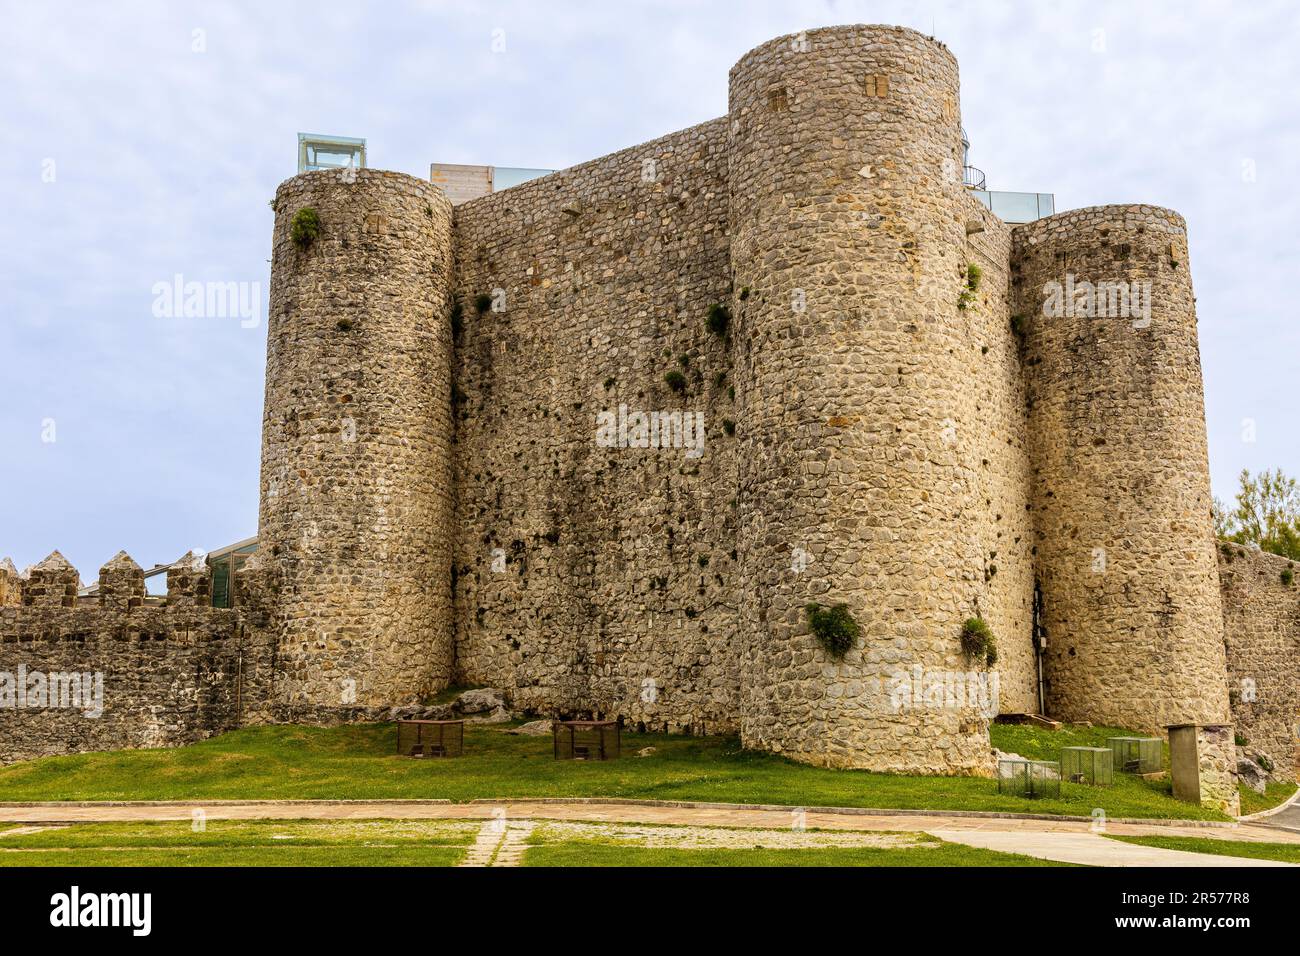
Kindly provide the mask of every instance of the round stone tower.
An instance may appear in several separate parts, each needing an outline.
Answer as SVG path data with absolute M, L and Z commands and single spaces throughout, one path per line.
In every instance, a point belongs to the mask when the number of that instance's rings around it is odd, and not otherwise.
M 1050 716 L 1151 731 L 1179 723 L 1221 723 L 1228 719 L 1221 604 L 1212 523 L 1202 379 L 1184 220 L 1171 211 L 1144 205 L 1119 205 L 1071 211 L 1020 227 L 1014 232 L 1013 283 L 1028 383 L 1037 563 L 1047 641 L 1045 660 Z
M 992 768 L 986 723 L 997 710 L 995 684 L 984 660 L 969 659 L 961 650 L 962 621 L 979 614 L 985 562 L 969 523 L 976 483 L 964 441 L 979 425 L 963 358 L 970 349 L 959 307 L 966 271 L 957 62 L 944 45 L 911 30 L 876 25 L 815 30 L 770 41 L 744 56 L 730 74 L 732 262 L 737 302 L 735 329 L 742 625 L 746 647 L 741 686 L 741 728 L 744 745 L 775 750 L 807 762 L 909 772 L 986 773 Z M 807 604 L 845 605 L 861 632 L 842 659 L 824 649 L 810 627 Z
M 451 205 L 433 185 L 403 174 L 366 169 L 302 173 L 281 184 L 276 195 L 262 458 L 259 551 L 274 567 L 280 588 L 276 601 L 285 683 L 281 699 L 295 708 L 383 707 L 440 689 L 450 680 L 452 653 L 450 600 L 451 454 L 449 285 Z

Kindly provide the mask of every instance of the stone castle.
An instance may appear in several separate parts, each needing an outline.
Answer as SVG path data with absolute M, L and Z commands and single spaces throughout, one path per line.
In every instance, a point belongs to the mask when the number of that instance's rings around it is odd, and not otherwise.
M 1036 714 L 1156 732 L 1173 723 L 1245 728 L 1292 770 L 1300 605 L 1268 555 L 1218 547 L 1213 539 L 1201 373 L 1185 223 L 1175 212 L 1142 204 L 1079 209 L 1012 228 L 964 187 L 957 61 L 943 44 L 906 28 L 858 26 L 814 30 L 759 45 L 731 69 L 727 116 L 456 206 L 432 182 L 367 168 L 301 173 L 276 192 L 258 552 L 238 576 L 234 609 L 204 608 L 202 568 L 177 569 L 177 601 L 139 607 L 138 566 L 120 558 L 96 607 L 73 607 L 65 586 L 76 574 L 55 556 L 10 589 L 22 605 L 0 611 L 0 650 L 32 667 L 107 661 L 106 718 L 122 706 L 129 744 L 190 739 L 249 720 L 334 720 L 378 715 L 454 684 L 499 686 L 520 712 L 619 717 L 635 728 L 739 735 L 744 745 L 823 765 L 944 774 L 990 773 L 993 714 Z M 841 657 L 824 648 L 810 627 L 809 604 L 846 607 L 858 637 Z M 997 698 L 935 699 L 918 687 L 996 674 Z M 963 650 L 963 622 L 982 618 L 996 640 L 996 657 Z M 129 706 L 114 704 L 113 674 L 127 678 Z

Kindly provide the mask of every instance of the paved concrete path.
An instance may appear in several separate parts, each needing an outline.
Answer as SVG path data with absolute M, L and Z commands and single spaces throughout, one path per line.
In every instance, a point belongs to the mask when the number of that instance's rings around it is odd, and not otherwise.
M 306 819 L 327 820 L 388 819 L 465 819 L 490 821 L 480 836 L 483 846 L 473 860 L 485 866 L 504 854 L 503 865 L 515 864 L 533 820 L 558 820 L 644 824 L 787 829 L 796 824 L 827 830 L 926 832 L 953 842 L 1065 862 L 1120 866 L 1267 866 L 1288 864 L 1158 849 L 1109 840 L 1091 831 L 1090 821 L 954 814 L 848 810 L 844 811 L 723 805 L 687 805 L 645 802 L 491 801 L 457 804 L 441 801 L 394 800 L 386 801 L 299 801 L 0 804 L 0 821 L 33 825 L 82 822 L 189 820 L 200 806 L 208 819 Z M 1300 831 L 1250 823 L 1214 826 L 1110 822 L 1105 832 L 1115 835 L 1189 836 L 1249 842 L 1300 843 Z
M 463 867 L 508 867 L 521 865 L 524 852 L 527 848 L 527 840 L 536 825 L 532 821 L 506 820 L 498 816 L 484 823 L 465 858 L 457 865 Z
M 1094 833 L 935 829 L 928 832 L 941 839 L 995 851 L 1020 854 L 1053 861 L 1095 866 L 1126 867 L 1287 867 L 1296 865 L 1283 862 L 1178 851 L 1116 841 Z
M 1284 832 L 1291 832 L 1300 837 L 1300 803 L 1292 803 L 1284 809 L 1270 816 L 1254 821 L 1254 825 L 1276 828 Z

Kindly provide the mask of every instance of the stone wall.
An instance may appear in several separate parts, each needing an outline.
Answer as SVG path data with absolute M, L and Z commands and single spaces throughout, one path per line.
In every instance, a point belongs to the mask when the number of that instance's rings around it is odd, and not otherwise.
M 1155 732 L 1172 723 L 1219 724 L 1228 718 L 1220 599 L 1213 537 L 1201 371 L 1184 220 L 1173 212 L 1149 206 L 1129 205 L 1077 210 L 1018 227 L 1013 232 L 1012 283 L 1024 333 L 1024 363 L 1027 370 L 1035 539 L 1047 640 L 1048 711 L 1052 716 Z M 1122 282 L 1139 297 L 1090 296 L 1087 285 Z
M 455 266 L 463 329 L 456 346 L 456 634 L 458 675 L 461 682 L 504 687 L 518 706 L 545 713 L 619 715 L 636 725 L 687 732 L 735 731 L 737 724 L 735 449 L 730 336 L 708 330 L 709 307 L 730 301 L 726 120 L 719 119 L 456 207 Z M 637 447 L 636 414 L 659 412 L 702 415 L 704 444 L 698 457 L 688 447 Z M 597 440 L 603 413 L 615 416 L 612 441 Z M 619 433 L 619 409 L 633 422 L 630 434 Z M 680 391 L 664 380 L 671 371 L 683 376 Z
M 1033 644 L 1034 546 L 1030 497 L 1030 469 L 1026 410 L 1026 385 L 1017 337 L 1011 331 L 1010 269 L 1011 229 L 970 195 L 965 195 L 965 208 L 958 207 L 968 232 L 964 260 L 979 266 L 983 273 L 975 301 L 958 315 L 967 341 L 961 356 L 967 387 L 967 427 L 957 436 L 972 484 L 970 502 L 964 516 L 970 521 L 982 560 L 983 588 L 978 594 L 978 608 L 998 641 L 999 713 L 1044 713 L 1039 697 L 1037 656 Z
M 0 560 L 0 607 L 17 605 L 21 604 L 20 581 L 19 573 L 9 557 Z
M 287 702 L 309 708 L 392 705 L 439 690 L 451 679 L 451 340 L 449 292 L 451 205 L 435 186 L 400 173 L 350 169 L 299 174 L 280 185 L 276 195 L 261 484 L 259 548 L 279 580 L 276 628 L 281 639 Z M 320 232 L 310 242 L 294 242 L 292 224 L 302 210 L 315 210 Z
M 1023 431 L 1011 340 L 992 318 L 1005 310 L 1006 269 L 995 260 L 1006 234 L 967 244 L 971 203 L 960 181 L 961 141 L 957 64 L 946 47 L 911 30 L 850 26 L 780 38 L 750 51 L 730 73 L 731 195 L 735 286 L 751 294 L 737 309 L 737 369 L 742 627 L 745 637 L 741 740 L 812 762 L 918 772 L 990 772 L 986 709 L 968 705 L 896 707 L 888 689 L 897 673 L 983 671 L 985 664 L 961 653 L 962 620 L 997 608 L 1003 649 L 1023 672 L 1029 638 L 1027 565 L 996 538 L 997 511 L 1022 508 L 1023 486 L 1006 482 L 1023 470 Z M 808 629 L 805 604 L 846 604 L 862 629 L 861 641 L 838 661 L 823 650 Z M 971 309 L 960 306 L 969 263 L 989 259 L 992 294 Z M 1013 571 L 989 593 L 1002 552 Z M 812 555 L 805 571 L 791 565 L 795 548 Z
M 143 606 L 144 581 L 137 565 L 121 553 L 101 571 L 101 578 L 117 585 L 100 595 L 100 604 L 69 606 L 49 600 L 47 583 L 23 584 L 33 592 L 21 606 L 0 607 L 0 762 L 82 751 L 171 746 L 189 743 L 247 724 L 277 718 L 273 704 L 279 668 L 274 637 L 247 626 L 238 611 L 212 608 L 190 599 L 164 606 Z M 41 564 L 49 570 L 66 564 L 57 553 Z
M 1227 656 L 1227 680 L 1234 724 L 1238 733 L 1247 739 L 1248 746 L 1267 755 L 1274 763 L 1274 775 L 1295 780 L 1299 767 L 1296 750 L 1300 739 L 1300 580 L 1300 570 L 1289 559 L 1221 541 L 1218 554 L 1224 619 L 1223 639 Z M 1289 569 L 1291 584 L 1282 579 Z

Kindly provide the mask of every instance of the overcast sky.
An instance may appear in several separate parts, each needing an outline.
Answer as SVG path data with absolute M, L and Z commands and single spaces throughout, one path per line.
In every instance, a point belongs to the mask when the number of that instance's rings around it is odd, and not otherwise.
M 946 2 L 884 3 L 335 3 L 4 3 L 0 59 L 0 338 L 0 550 L 22 568 L 59 547 L 88 579 L 121 547 L 148 568 L 193 548 L 211 549 L 255 533 L 272 197 L 278 183 L 295 172 L 298 130 L 366 137 L 370 165 L 427 177 L 429 161 L 562 168 L 726 113 L 727 70 L 747 49 L 782 33 L 845 22 L 896 23 L 931 32 L 953 49 L 962 67 L 962 117 L 992 189 L 1055 192 L 1058 210 L 1134 200 L 1172 207 L 1188 219 L 1204 363 L 1214 492 L 1230 499 L 1241 468 L 1300 470 L 1300 332 L 1293 281 L 1300 237 L 1300 5 L 1287 2 L 1072 3 Z M 159 318 L 152 289 L 179 274 L 186 280 L 261 283 L 256 325 L 231 318 Z

